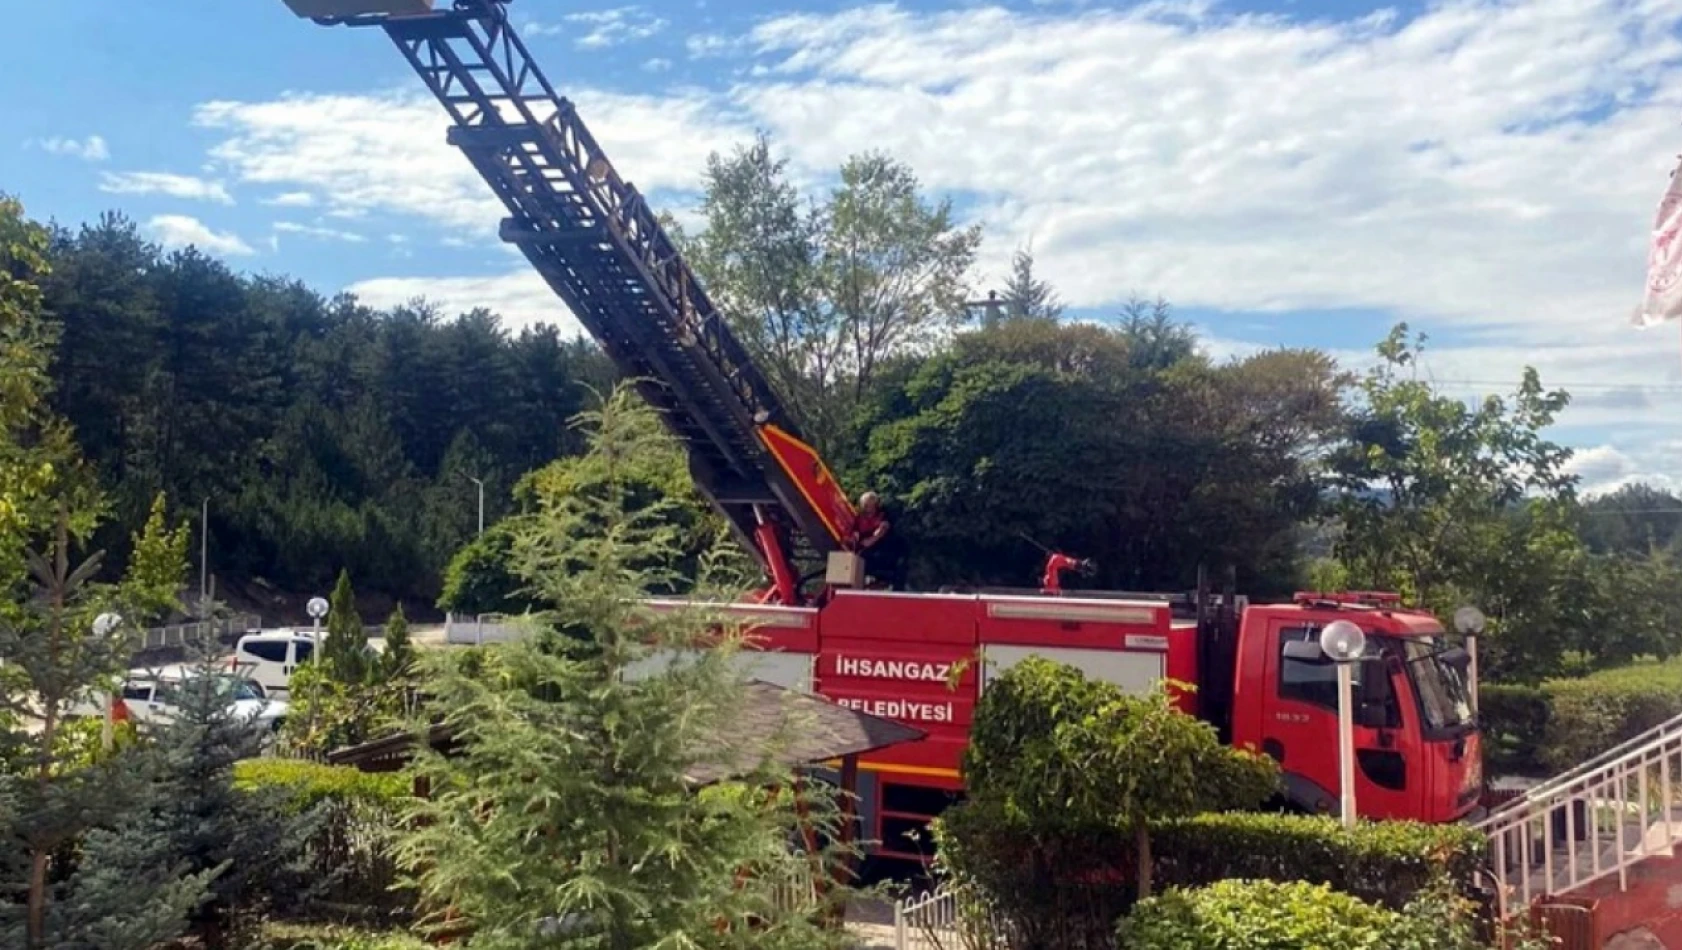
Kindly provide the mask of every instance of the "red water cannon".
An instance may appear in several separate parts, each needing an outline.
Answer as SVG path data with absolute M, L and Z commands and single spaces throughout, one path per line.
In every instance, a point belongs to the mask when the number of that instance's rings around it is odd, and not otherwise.
M 1041 584 L 1041 593 L 1056 595 L 1063 592 L 1062 577 L 1064 572 L 1072 570 L 1083 576 L 1089 576 L 1096 571 L 1096 563 L 1090 559 L 1079 559 L 1057 552 L 1051 552 L 1048 556 L 1045 566 Z

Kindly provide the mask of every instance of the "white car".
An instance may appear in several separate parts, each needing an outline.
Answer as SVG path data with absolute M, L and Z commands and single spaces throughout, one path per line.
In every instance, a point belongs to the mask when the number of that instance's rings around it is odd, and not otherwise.
M 157 669 L 131 669 L 120 686 L 118 698 L 129 719 L 142 724 L 162 723 L 174 718 L 178 709 L 177 693 L 185 679 L 205 675 L 200 667 L 178 664 Z M 268 698 L 262 686 L 252 679 L 235 674 L 212 672 L 218 693 L 227 699 L 231 716 L 237 720 L 249 722 L 261 732 L 271 735 L 278 732 L 288 712 L 288 703 Z M 96 695 L 72 708 L 71 714 L 104 717 L 104 695 Z

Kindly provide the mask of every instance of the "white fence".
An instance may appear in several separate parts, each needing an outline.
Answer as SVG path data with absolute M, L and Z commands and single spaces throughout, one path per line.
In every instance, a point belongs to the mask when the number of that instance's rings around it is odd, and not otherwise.
M 507 642 L 518 638 L 521 633 L 519 626 L 503 614 L 484 614 L 471 617 L 458 617 L 452 613 L 446 615 L 445 638 L 447 643 L 480 645 L 486 643 Z
M 206 643 L 224 634 L 259 629 L 261 624 L 261 617 L 251 614 L 239 614 L 224 618 L 151 628 L 143 631 L 138 639 L 136 650 L 146 650 Z
M 896 950 L 994 950 L 1005 945 L 997 935 L 1003 930 L 990 911 L 960 888 L 941 887 L 929 894 L 896 902 L 894 926 Z

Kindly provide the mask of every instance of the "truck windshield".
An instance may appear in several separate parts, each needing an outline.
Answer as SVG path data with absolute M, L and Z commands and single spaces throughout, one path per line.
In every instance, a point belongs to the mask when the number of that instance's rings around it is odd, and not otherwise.
M 1468 689 L 1463 673 L 1443 659 L 1444 645 L 1433 639 L 1403 639 L 1402 646 L 1410 677 L 1416 688 L 1427 728 L 1439 730 L 1458 727 L 1469 723 L 1472 716 Z

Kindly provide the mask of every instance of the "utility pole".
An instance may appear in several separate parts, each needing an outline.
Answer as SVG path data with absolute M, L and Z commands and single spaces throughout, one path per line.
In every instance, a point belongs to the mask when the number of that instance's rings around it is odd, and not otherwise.
M 465 476 L 477 486 L 478 500 L 478 508 L 477 535 L 482 536 L 484 529 L 484 484 L 481 479 L 471 476 Z
M 209 611 L 208 563 L 208 505 L 209 501 L 208 496 L 203 500 L 201 519 L 201 558 L 199 606 L 202 620 L 204 613 Z

